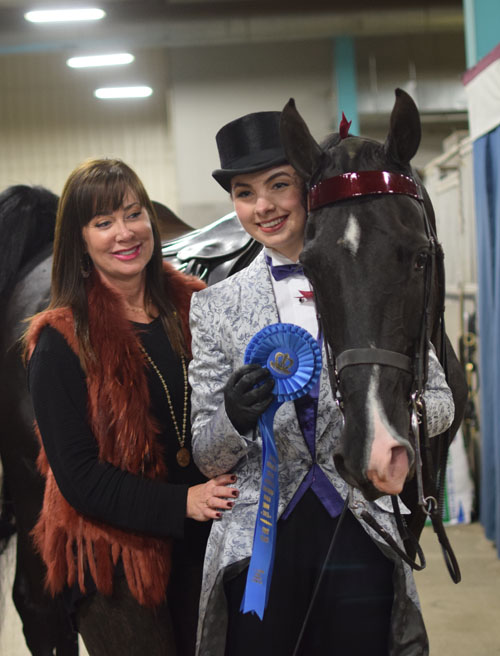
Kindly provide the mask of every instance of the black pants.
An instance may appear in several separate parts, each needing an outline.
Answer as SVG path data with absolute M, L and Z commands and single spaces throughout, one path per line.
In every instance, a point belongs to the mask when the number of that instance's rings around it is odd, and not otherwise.
M 301 644 L 300 656 L 387 656 L 391 613 L 393 598 L 393 563 L 383 555 L 349 511 L 345 515 L 340 527 L 337 540 Z M 262 622 L 252 613 L 242 614 L 239 610 L 246 581 L 247 569 L 225 585 L 229 614 L 226 650 L 226 656 L 292 656 L 314 588 L 338 519 L 332 519 L 312 492 L 308 491 L 287 520 L 279 520 L 278 525 L 275 561 L 268 605 Z
M 170 613 L 166 604 L 154 610 L 145 607 L 139 604 L 131 594 L 124 577 L 115 578 L 112 596 L 105 596 L 96 591 L 81 602 L 76 612 L 78 630 L 90 656 L 165 656 L 177 656 Z
M 199 597 L 201 585 L 202 564 L 175 563 L 171 573 L 167 594 L 168 601 L 158 608 L 150 609 L 139 604 L 131 594 L 124 576 L 115 577 L 113 593 L 109 598 L 96 592 L 81 601 L 76 610 L 76 624 L 90 656 L 194 656 L 195 650 Z

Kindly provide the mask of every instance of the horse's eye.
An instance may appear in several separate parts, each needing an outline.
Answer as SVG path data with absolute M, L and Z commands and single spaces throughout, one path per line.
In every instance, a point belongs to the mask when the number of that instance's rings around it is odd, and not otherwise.
M 428 255 L 426 252 L 422 252 L 417 255 L 417 256 L 415 260 L 415 265 L 414 263 L 415 270 L 419 271 L 424 269 L 428 259 Z

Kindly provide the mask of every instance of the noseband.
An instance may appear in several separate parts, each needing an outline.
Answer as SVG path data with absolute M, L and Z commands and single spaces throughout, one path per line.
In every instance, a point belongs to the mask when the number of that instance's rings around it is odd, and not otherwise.
M 323 180 L 312 186 L 308 193 L 308 207 L 309 211 L 347 199 L 372 195 L 406 195 L 420 202 L 430 255 L 425 266 L 424 304 L 419 335 L 413 359 L 404 354 L 380 348 L 355 348 L 346 350 L 333 358 L 327 339 L 324 340 L 331 386 L 337 403 L 342 413 L 344 405 L 340 391 L 340 374 L 344 368 L 362 364 L 390 366 L 411 374 L 413 379 L 411 396 L 409 402 L 411 414 L 410 423 L 415 445 L 415 470 L 417 485 L 418 502 L 423 512 L 430 517 L 441 544 L 446 564 L 451 577 L 457 583 L 461 577 L 459 567 L 444 530 L 441 514 L 440 499 L 442 492 L 441 485 L 435 486 L 425 412 L 424 391 L 427 378 L 428 340 L 428 318 L 430 310 L 433 280 L 437 269 L 438 282 L 444 298 L 444 276 L 443 252 L 424 206 L 424 197 L 420 185 L 411 177 L 402 174 L 384 171 L 363 171 L 346 173 Z M 420 565 L 413 561 L 402 551 L 389 534 L 381 528 L 366 511 L 363 517 L 390 545 L 399 555 L 415 569 L 424 569 L 425 559 L 418 543 L 413 542 L 420 560 Z M 425 497 L 422 471 L 422 441 L 432 493 Z M 404 541 L 411 538 L 406 530 L 399 512 L 399 507 L 393 496 L 393 505 L 399 529 Z M 444 340 L 444 299 L 439 298 L 440 321 Z M 444 475 L 439 482 L 444 487 Z M 446 464 L 442 462 L 440 467 L 445 468 Z

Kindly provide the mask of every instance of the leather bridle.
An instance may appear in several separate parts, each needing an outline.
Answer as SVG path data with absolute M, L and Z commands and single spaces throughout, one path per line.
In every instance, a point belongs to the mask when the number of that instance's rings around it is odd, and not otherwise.
M 428 249 L 428 256 L 425 263 L 425 276 L 424 299 L 420 328 L 413 359 L 404 354 L 380 348 L 351 348 L 334 357 L 326 339 L 324 340 L 331 386 L 339 408 L 343 414 L 343 401 L 340 390 L 340 377 L 343 370 L 348 367 L 364 364 L 394 367 L 411 374 L 413 379 L 409 401 L 411 430 L 413 435 L 415 448 L 415 473 L 417 485 L 418 503 L 424 513 L 430 518 L 441 545 L 450 576 L 456 584 L 461 578 L 459 567 L 444 530 L 442 519 L 442 500 L 444 493 L 444 472 L 447 461 L 440 462 L 440 481 L 434 481 L 434 472 L 426 419 L 424 392 L 427 379 L 427 367 L 429 343 L 428 320 L 431 309 L 433 283 L 437 273 L 440 293 L 438 310 L 442 336 L 444 341 L 444 275 L 443 252 L 426 211 L 421 187 L 415 179 L 406 175 L 384 171 L 363 171 L 347 173 L 322 180 L 310 188 L 308 195 L 308 207 L 309 211 L 347 199 L 371 195 L 407 195 L 418 201 L 421 208 Z M 410 542 L 418 555 L 420 563 L 410 558 L 406 552 L 402 551 L 393 538 L 365 511 L 362 517 L 412 568 L 419 570 L 425 568 L 425 559 L 416 539 L 407 531 L 400 513 L 397 499 L 393 496 L 393 505 L 402 539 Z M 426 461 L 427 487 L 425 491 L 422 471 L 424 457 Z M 444 342 L 441 355 L 444 359 Z

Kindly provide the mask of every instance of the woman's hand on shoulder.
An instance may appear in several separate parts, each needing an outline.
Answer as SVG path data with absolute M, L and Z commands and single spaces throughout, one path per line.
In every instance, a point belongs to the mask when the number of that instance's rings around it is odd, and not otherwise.
M 186 509 L 186 516 L 197 521 L 207 521 L 213 519 L 219 519 L 221 516 L 221 510 L 229 510 L 234 506 L 234 502 L 239 494 L 238 489 L 228 486 L 236 481 L 236 476 L 232 474 L 223 474 L 211 479 L 205 483 L 193 486 L 188 489 Z

